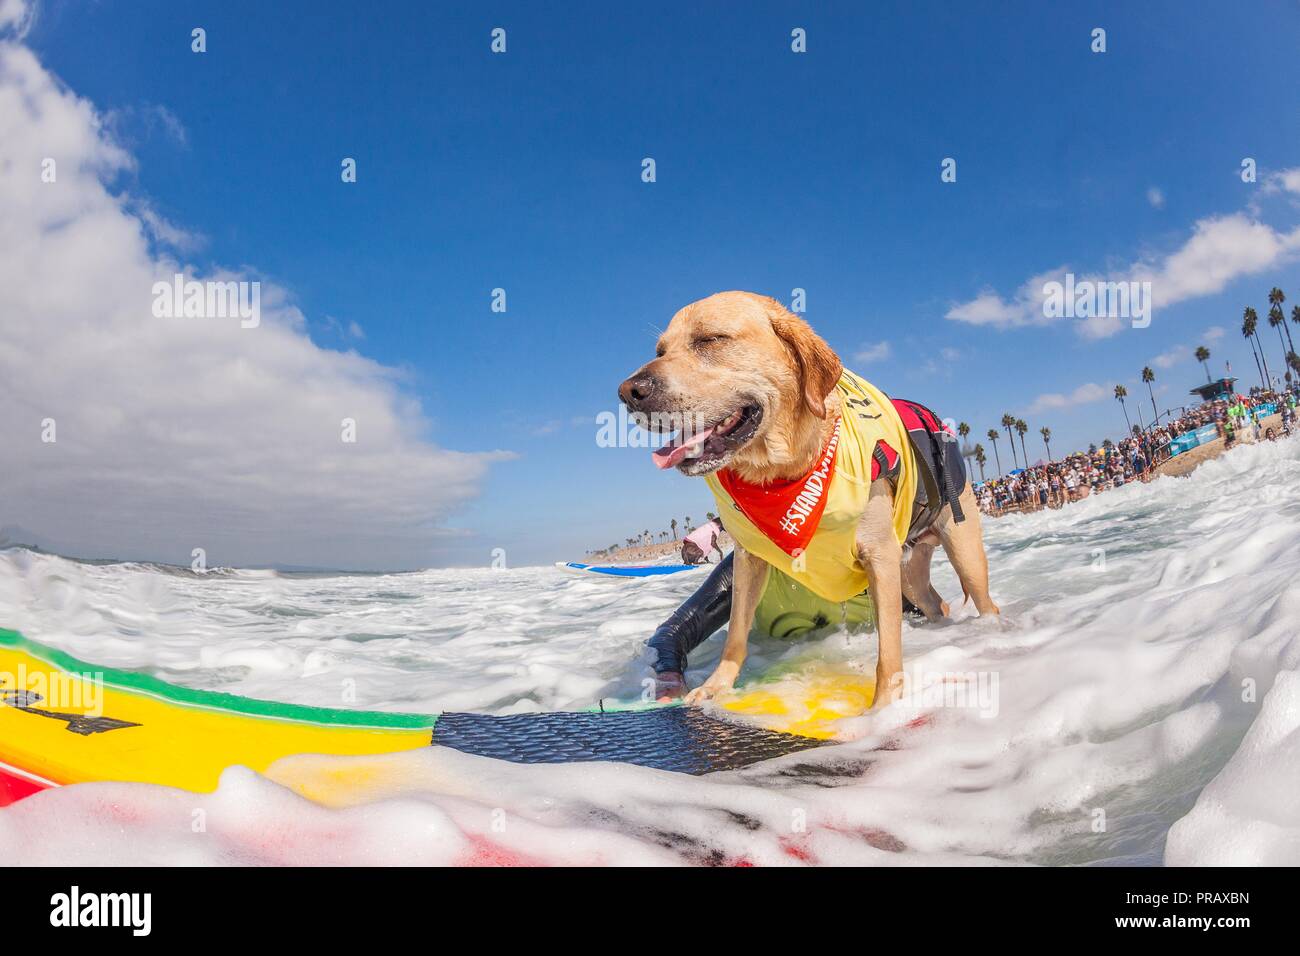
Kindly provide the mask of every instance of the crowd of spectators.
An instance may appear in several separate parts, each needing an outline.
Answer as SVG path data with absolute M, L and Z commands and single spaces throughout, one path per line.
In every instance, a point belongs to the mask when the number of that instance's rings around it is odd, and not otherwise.
M 1296 392 L 1281 394 L 1256 390 L 1250 395 L 1210 401 L 1185 411 L 1182 416 L 1146 430 L 1134 427 L 1133 434 L 1117 443 L 1106 440 L 1101 447 L 1091 446 L 1087 452 L 1077 452 L 1057 461 L 1043 462 L 974 485 L 975 495 L 982 512 L 993 517 L 1010 512 L 1057 508 L 1085 497 L 1138 481 L 1146 482 L 1155 477 L 1159 465 L 1177 451 L 1173 440 L 1211 424 L 1229 448 L 1248 431 L 1250 439 L 1277 437 L 1272 433 L 1260 436 L 1259 407 L 1272 404 L 1284 410 L 1284 426 L 1288 432 L 1295 417 Z

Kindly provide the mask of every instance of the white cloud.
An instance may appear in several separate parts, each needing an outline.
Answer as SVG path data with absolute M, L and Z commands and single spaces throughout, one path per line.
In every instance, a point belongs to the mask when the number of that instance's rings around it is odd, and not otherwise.
M 354 320 L 350 320 L 346 323 L 331 315 L 325 314 L 320 324 L 332 334 L 342 339 L 348 339 L 361 340 L 365 338 L 364 329 Z
M 306 335 L 306 322 L 284 289 L 263 281 L 261 326 L 242 329 L 238 320 L 153 317 L 152 283 L 190 269 L 150 247 L 147 235 L 162 228 L 143 206 L 111 190 L 116 176 L 134 163 L 112 140 L 92 105 L 63 88 L 25 47 L 0 40 L 0 250 L 0 381 L 6 409 L 0 420 L 0 525 L 19 524 L 86 554 L 157 558 L 189 563 L 192 548 L 206 548 L 209 564 L 268 563 L 359 567 L 397 567 L 438 563 L 438 543 L 451 535 L 445 519 L 476 494 L 490 464 L 506 454 L 447 451 L 428 442 L 420 404 L 403 391 L 398 373 L 361 355 L 320 349 Z M 0 0 L 0 25 L 27 12 Z M 341 421 L 356 420 L 356 443 L 341 442 Z M 41 182 L 42 160 L 57 161 L 57 181 Z M 47 418 L 55 422 L 57 442 L 41 441 Z M 257 275 L 231 273 L 229 279 L 255 280 Z
M 1180 248 L 1163 257 L 1140 259 L 1124 269 L 1075 276 L 1075 282 L 1151 282 L 1151 306 L 1157 319 L 1160 309 L 1188 300 L 1221 292 L 1232 280 L 1270 270 L 1300 255 L 1300 228 L 1281 232 L 1243 213 L 1197 220 L 1191 235 Z M 1063 320 L 1044 315 L 1044 284 L 1050 281 L 1064 282 L 1068 267 L 1060 267 L 1027 279 L 1008 300 L 987 289 L 973 299 L 951 307 L 945 318 L 977 325 L 990 325 L 1002 329 L 1036 325 L 1049 325 Z M 1086 338 L 1105 338 L 1129 326 L 1128 318 L 1072 320 L 1079 335 Z
M 953 306 L 944 316 L 948 319 L 978 326 L 989 325 L 999 328 L 1008 328 L 1036 324 L 1046 324 L 1055 320 L 1047 319 L 1043 313 L 1043 285 L 1050 281 L 1058 281 L 1068 270 L 1064 265 L 1032 277 L 1024 282 L 1010 300 L 1006 300 L 993 290 L 985 289 L 973 299 Z
M 1263 191 L 1270 194 L 1283 191 L 1300 195 L 1300 166 L 1275 172 L 1267 176 L 1262 184 Z
M 1078 387 L 1068 394 L 1056 393 L 1039 394 L 1027 409 L 1028 413 L 1033 414 L 1050 410 L 1058 410 L 1097 401 L 1113 394 L 1106 387 L 1093 383 L 1087 383 Z
M 149 234 L 156 242 L 182 253 L 193 252 L 203 247 L 206 241 L 202 235 L 178 227 L 158 213 L 151 203 L 138 199 L 131 202 L 131 210 L 147 228 Z
M 20 40 L 26 36 L 34 22 L 36 14 L 35 4 L 26 2 L 26 0 L 0 0 L 0 35 L 10 33 L 16 38 Z
M 1186 344 L 1178 344 L 1152 358 L 1149 364 L 1162 369 L 1167 369 L 1184 362 L 1194 357 L 1194 351 L 1193 346 Z M 1219 326 L 1211 326 L 1203 331 L 1196 344 L 1199 345 L 1216 341 L 1224 336 L 1225 330 Z
M 972 300 L 952 306 L 945 317 L 949 319 L 975 325 L 992 325 L 1002 327 L 1029 324 L 1030 318 L 1027 313 L 1026 303 L 1018 301 L 1007 302 L 992 290 L 985 290 Z
M 886 360 L 892 356 L 892 349 L 888 341 L 881 341 L 874 344 L 864 346 L 853 355 L 853 360 L 860 364 L 866 364 Z
M 1134 279 L 1151 281 L 1156 308 L 1222 291 L 1230 281 L 1243 276 L 1258 274 L 1294 257 L 1300 249 L 1300 228 L 1287 232 L 1280 232 L 1241 213 L 1198 221 L 1195 225 L 1192 237 L 1178 250 L 1160 262 L 1136 264 L 1130 271 Z
M 1163 209 L 1166 203 L 1166 199 L 1162 190 L 1158 187 L 1152 186 L 1147 191 L 1146 196 L 1147 200 L 1152 207 L 1156 209 Z
M 103 115 L 103 123 L 120 139 L 124 138 L 132 131 L 142 131 L 150 134 L 159 129 L 178 146 L 188 147 L 188 134 L 181 120 L 174 112 L 164 105 L 144 103 L 109 111 Z
M 1150 361 L 1151 365 L 1161 369 L 1168 369 L 1189 359 L 1193 352 L 1188 346 L 1179 344 L 1156 356 Z
M 1170 368 L 1197 357 L 1192 345 L 1176 345 L 1163 351 L 1150 361 L 1157 368 Z M 1223 325 L 1210 325 L 1196 341 L 1195 345 L 1205 345 L 1210 342 L 1216 342 L 1223 337 Z

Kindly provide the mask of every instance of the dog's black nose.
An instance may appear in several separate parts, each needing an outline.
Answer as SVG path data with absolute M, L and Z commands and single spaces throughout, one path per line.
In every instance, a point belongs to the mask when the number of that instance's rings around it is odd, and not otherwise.
M 639 373 L 624 381 L 618 390 L 620 399 L 630 408 L 635 409 L 654 395 L 658 387 L 657 381 L 653 375 L 643 373 Z

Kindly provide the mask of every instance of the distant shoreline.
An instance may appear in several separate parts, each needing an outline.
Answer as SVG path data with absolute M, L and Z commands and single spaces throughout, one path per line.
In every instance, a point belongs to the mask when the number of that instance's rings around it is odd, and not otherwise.
M 672 557 L 679 562 L 682 543 L 682 539 L 672 541 L 623 547 L 599 556 L 590 554 L 585 559 L 591 563 L 606 564 L 640 563 L 655 562 L 667 557 Z M 725 531 L 719 534 L 718 543 L 724 553 L 733 547 L 733 542 Z

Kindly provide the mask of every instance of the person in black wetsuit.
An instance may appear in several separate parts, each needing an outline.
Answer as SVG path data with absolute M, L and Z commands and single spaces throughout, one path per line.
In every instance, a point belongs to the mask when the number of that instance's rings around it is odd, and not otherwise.
M 697 646 L 727 623 L 730 613 L 733 572 L 733 555 L 729 552 L 722 562 L 712 570 L 702 585 L 659 626 L 646 644 L 658 653 L 654 663 L 656 675 L 655 698 L 676 698 L 684 695 L 687 690 L 684 676 L 688 655 Z

